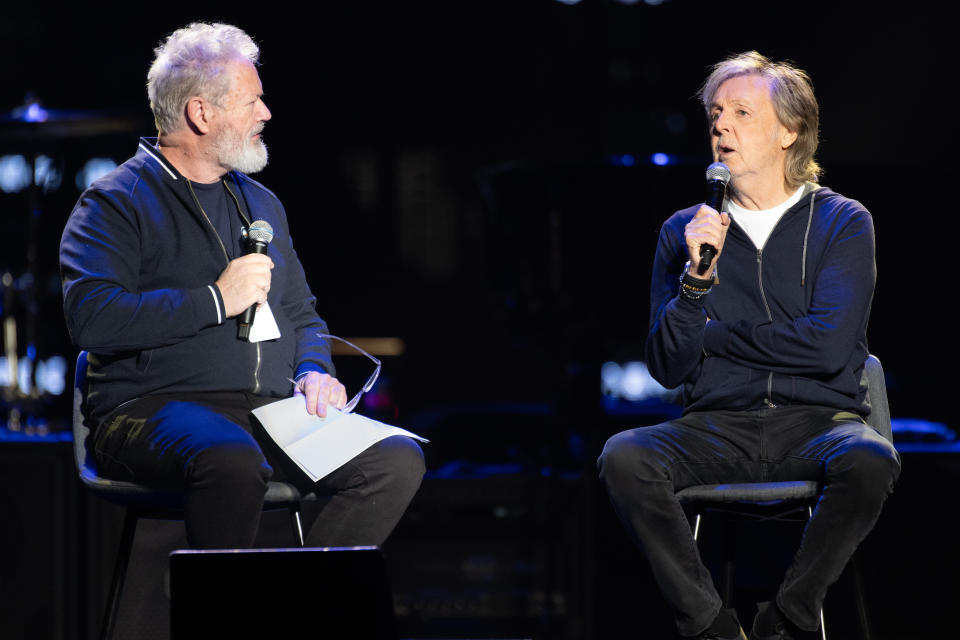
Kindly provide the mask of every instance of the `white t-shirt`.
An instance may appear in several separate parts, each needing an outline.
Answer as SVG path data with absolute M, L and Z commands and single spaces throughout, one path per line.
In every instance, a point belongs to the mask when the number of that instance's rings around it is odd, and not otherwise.
M 731 199 L 726 199 L 724 203 L 724 209 L 744 230 L 758 249 L 762 248 L 779 219 L 786 211 L 800 200 L 805 186 L 801 186 L 784 202 L 774 207 L 764 210 L 749 210 L 736 205 Z

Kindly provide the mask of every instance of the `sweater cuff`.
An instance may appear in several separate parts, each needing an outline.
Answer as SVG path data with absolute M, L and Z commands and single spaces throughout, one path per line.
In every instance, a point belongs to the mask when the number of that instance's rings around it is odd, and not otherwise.
M 298 365 L 295 372 L 294 379 L 298 381 L 300 377 L 312 371 L 320 373 L 328 373 L 319 363 L 311 361 L 304 361 Z
M 218 325 L 222 324 L 226 318 L 225 313 L 225 307 L 220 290 L 216 284 L 210 284 L 212 285 L 207 285 L 207 287 L 212 296 L 212 300 L 215 311 L 215 323 Z

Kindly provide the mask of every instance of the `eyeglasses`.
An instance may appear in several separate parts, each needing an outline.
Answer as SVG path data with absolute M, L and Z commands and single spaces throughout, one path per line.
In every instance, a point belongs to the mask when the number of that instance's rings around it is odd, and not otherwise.
M 347 340 L 331 334 L 318 333 L 317 336 L 321 338 L 327 338 L 339 341 L 351 347 L 371 360 L 376 366 L 372 374 L 363 385 L 361 389 L 341 410 L 344 413 L 350 413 L 355 409 L 362 396 L 373 388 L 379 376 L 381 369 L 381 361 L 363 349 Z

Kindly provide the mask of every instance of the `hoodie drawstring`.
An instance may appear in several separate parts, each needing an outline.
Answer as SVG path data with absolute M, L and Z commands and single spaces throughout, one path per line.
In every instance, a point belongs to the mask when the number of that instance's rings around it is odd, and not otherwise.
M 801 279 L 801 287 L 805 286 L 806 260 L 809 234 L 812 225 L 814 206 L 814 200 L 817 189 L 814 189 L 810 195 L 810 201 L 807 225 L 805 231 L 802 252 Z

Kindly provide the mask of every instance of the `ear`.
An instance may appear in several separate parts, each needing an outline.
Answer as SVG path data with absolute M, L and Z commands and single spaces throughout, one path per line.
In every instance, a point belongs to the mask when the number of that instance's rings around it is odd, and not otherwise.
M 782 149 L 786 150 L 795 142 L 798 137 L 798 133 L 784 129 L 781 135 L 781 139 L 780 143 Z
M 195 132 L 199 134 L 206 134 L 210 131 L 212 112 L 212 104 L 198 96 L 189 98 L 184 108 L 184 117 L 189 127 Z

